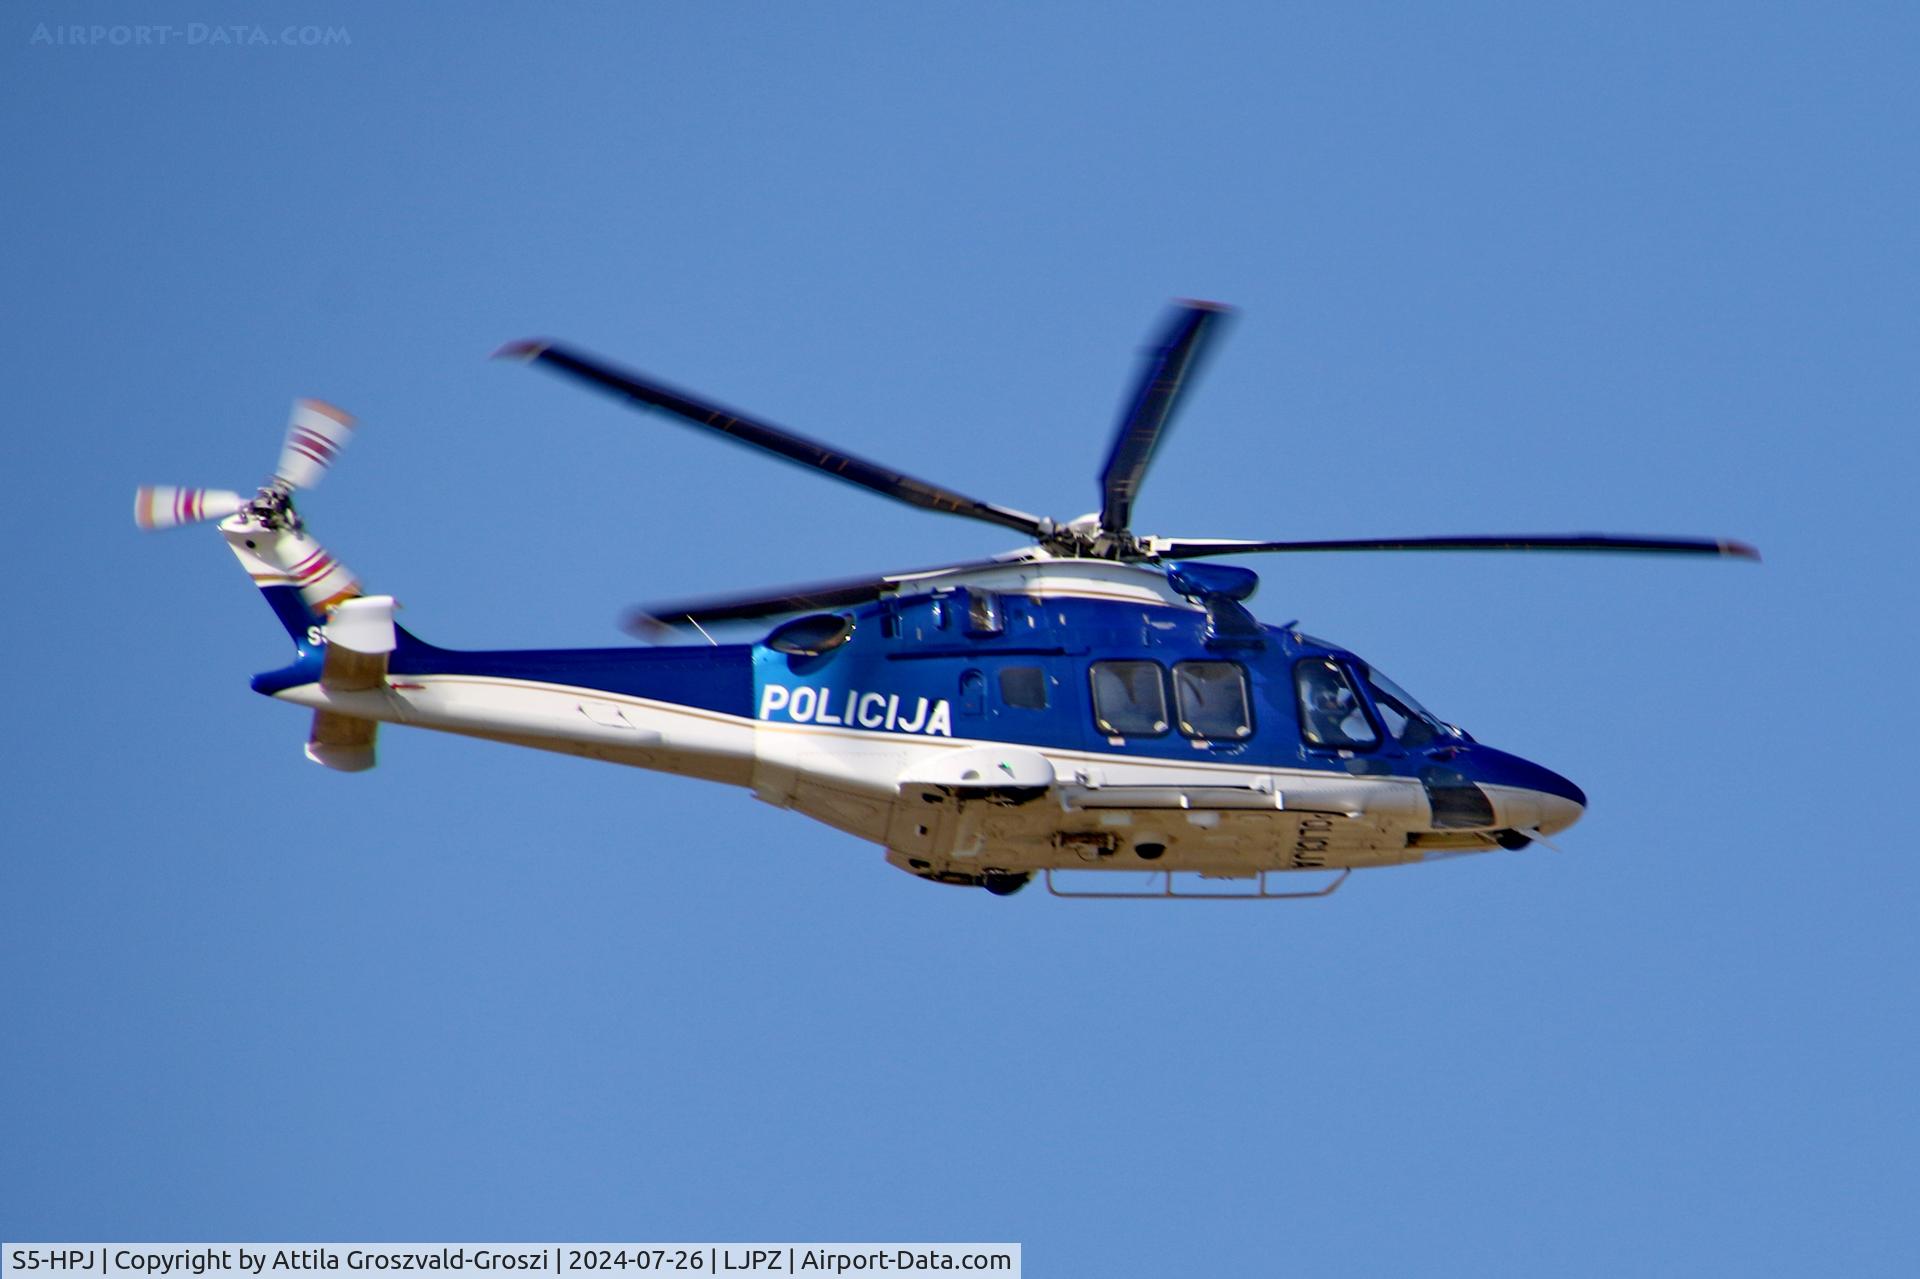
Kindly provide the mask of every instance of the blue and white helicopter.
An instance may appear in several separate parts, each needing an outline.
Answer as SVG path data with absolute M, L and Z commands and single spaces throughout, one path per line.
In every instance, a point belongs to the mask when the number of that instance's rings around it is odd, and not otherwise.
M 1216 304 L 1182 302 L 1146 359 L 1100 474 L 1101 509 L 1065 524 L 989 503 L 875 464 L 550 341 L 514 342 L 499 353 L 537 363 L 630 401 L 909 505 L 1014 529 L 1033 544 L 986 560 L 642 609 L 631 626 L 650 639 L 679 624 L 701 632 L 690 645 L 487 652 L 434 647 L 395 624 L 393 596 L 368 594 L 305 530 L 292 495 L 318 482 L 351 432 L 352 419 L 320 401 L 298 401 L 279 466 L 254 497 L 218 490 L 141 488 L 135 520 L 149 529 L 213 519 L 295 643 L 295 661 L 252 680 L 255 691 L 314 710 L 306 755 L 348 773 L 373 766 L 377 725 L 387 721 L 727 783 L 883 847 L 888 862 L 926 880 L 1012 894 L 1038 874 L 1057 895 L 1261 898 L 1325 896 L 1356 869 L 1529 844 L 1573 825 L 1587 800 L 1572 781 L 1446 724 L 1354 652 L 1249 614 L 1256 573 L 1212 558 L 1271 552 L 1551 550 L 1758 557 L 1738 541 L 1596 535 L 1424 537 L 1326 541 L 1249 541 L 1142 536 L 1130 529 L 1132 507 L 1159 441 L 1227 312 Z M 781 620 L 755 642 L 715 643 L 706 625 Z M 1339 872 L 1319 889 L 1276 890 L 1272 875 L 1303 870 Z M 1087 869 L 1140 872 L 1124 890 L 1082 889 Z

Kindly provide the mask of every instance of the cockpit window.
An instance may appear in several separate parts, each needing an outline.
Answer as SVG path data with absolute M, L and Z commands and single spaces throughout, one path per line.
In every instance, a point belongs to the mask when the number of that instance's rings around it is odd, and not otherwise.
M 1189 661 L 1176 664 L 1173 669 L 1175 699 L 1181 732 L 1191 738 L 1238 739 L 1251 735 L 1251 726 L 1245 676 L 1240 664 L 1229 662 Z
M 1369 749 L 1378 744 L 1378 735 L 1362 708 L 1361 702 L 1344 669 L 1330 658 L 1308 658 L 1296 664 L 1295 679 L 1302 734 L 1307 742 L 1318 746 L 1349 749 Z
M 1378 671 L 1370 668 L 1362 668 L 1373 705 L 1389 734 L 1404 747 L 1417 748 L 1432 744 L 1441 734 L 1440 722 L 1407 693 Z
M 1149 736 L 1164 733 L 1168 727 L 1164 686 L 1159 665 L 1150 661 L 1105 661 L 1094 663 L 1091 669 L 1092 689 L 1096 722 L 1101 731 L 1112 736 Z

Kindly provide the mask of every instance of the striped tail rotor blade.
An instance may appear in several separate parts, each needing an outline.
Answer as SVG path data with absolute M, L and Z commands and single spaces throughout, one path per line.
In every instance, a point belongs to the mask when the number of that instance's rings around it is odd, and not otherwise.
M 242 509 L 248 500 L 233 491 L 160 486 L 146 486 L 137 489 L 134 510 L 135 523 L 145 530 L 160 530 L 198 522 L 224 519 Z
M 289 488 L 304 489 L 316 486 L 346 443 L 356 421 L 343 411 L 320 400 L 302 399 L 294 403 L 285 444 L 274 476 Z

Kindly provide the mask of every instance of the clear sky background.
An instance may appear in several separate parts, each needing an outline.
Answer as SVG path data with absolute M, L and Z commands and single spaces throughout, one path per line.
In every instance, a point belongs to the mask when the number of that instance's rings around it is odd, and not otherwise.
M 1920 17 L 1907 5 L 1000 5 L 214 5 L 10 5 L 0 31 L 0 339 L 10 426 L 0 437 L 7 732 L 0 734 L 0 1238 L 1021 1240 L 1030 1275 L 1915 1272 L 1916 868 L 1907 742 L 1917 709 L 1912 669 Z M 1268 907 L 1073 903 L 930 887 L 883 865 L 879 850 L 719 787 L 389 728 L 376 772 L 335 776 L 301 758 L 308 713 L 252 695 L 247 677 L 285 661 L 286 641 L 211 529 L 142 537 L 128 513 L 140 482 L 251 488 L 273 463 L 292 396 L 321 395 L 360 415 L 359 438 L 304 509 L 320 537 L 432 642 L 478 646 L 608 644 L 628 603 L 995 553 L 1014 539 L 880 501 L 485 356 L 502 340 L 549 333 L 992 501 L 1067 519 L 1098 504 L 1093 478 L 1141 348 L 1178 295 L 1242 308 L 1159 458 L 1135 521 L 1142 531 L 1242 538 L 1589 530 L 1745 537 L 1765 565 L 1562 556 L 1269 558 L 1255 610 L 1349 645 L 1470 732 L 1575 778 L 1593 802 L 1562 848 L 1357 874 L 1333 900 Z M 190 44 L 190 23 L 343 27 L 346 46 Z M 40 22 L 170 24 L 168 46 L 34 43 Z

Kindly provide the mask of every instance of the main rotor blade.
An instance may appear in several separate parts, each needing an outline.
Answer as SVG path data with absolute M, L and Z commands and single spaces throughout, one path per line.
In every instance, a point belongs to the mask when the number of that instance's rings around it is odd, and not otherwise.
M 642 406 L 662 410 L 698 426 L 915 507 L 969 517 L 1016 530 L 1036 540 L 1043 535 L 1043 521 L 1038 517 L 976 499 L 866 460 L 849 453 L 692 396 L 653 379 L 545 340 L 531 340 L 507 344 L 496 353 L 496 357 L 517 357 L 550 366 Z
M 623 628 L 640 638 L 655 638 L 665 629 L 678 624 L 748 620 L 810 610 L 830 610 L 871 602 L 887 590 L 913 580 L 1021 562 L 1024 554 L 1017 552 L 1012 555 L 896 573 L 838 579 L 763 591 L 646 605 L 630 610 L 623 619 Z
M 1102 502 L 1099 527 L 1108 534 L 1127 531 L 1134 502 L 1154 452 L 1170 424 L 1184 386 L 1197 369 L 1211 333 L 1217 332 L 1230 310 L 1216 303 L 1188 301 L 1180 303 L 1157 345 L 1149 350 L 1135 392 L 1119 423 L 1101 478 Z
M 1543 551 L 1612 552 L 1717 556 L 1759 560 L 1759 551 L 1746 543 L 1725 539 L 1661 538 L 1591 534 L 1564 535 L 1493 535 L 1309 541 L 1239 541 L 1223 539 L 1149 539 L 1155 555 L 1162 558 L 1187 559 L 1252 553 L 1354 551 Z

